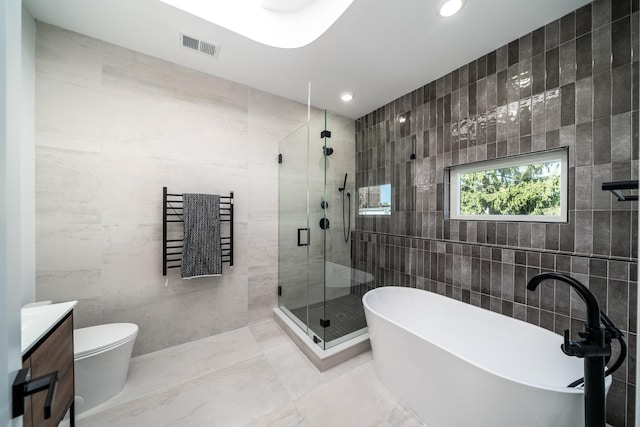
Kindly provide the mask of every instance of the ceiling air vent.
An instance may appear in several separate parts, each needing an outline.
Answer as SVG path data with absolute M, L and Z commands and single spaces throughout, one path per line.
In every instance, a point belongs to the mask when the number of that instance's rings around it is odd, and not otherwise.
M 180 43 L 182 47 L 188 49 L 200 52 L 200 53 L 217 58 L 219 54 L 220 46 L 212 43 L 197 39 L 197 38 L 181 33 L 179 33 Z

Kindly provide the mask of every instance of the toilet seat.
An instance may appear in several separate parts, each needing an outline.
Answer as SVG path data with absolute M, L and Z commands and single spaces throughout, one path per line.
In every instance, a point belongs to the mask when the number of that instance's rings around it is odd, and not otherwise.
M 74 330 L 74 359 L 85 357 L 112 348 L 135 338 L 138 332 L 138 325 L 129 323 L 112 323 L 83 328 Z

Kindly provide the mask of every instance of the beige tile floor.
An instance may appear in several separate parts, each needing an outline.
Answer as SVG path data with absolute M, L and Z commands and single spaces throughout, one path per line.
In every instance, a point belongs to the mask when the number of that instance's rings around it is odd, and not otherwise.
M 207 338 L 134 358 L 131 363 L 128 382 L 124 390 L 112 400 L 79 416 L 76 425 L 81 426 L 125 426 L 146 427 L 169 426 L 360 426 L 423 426 L 421 422 L 401 405 L 380 383 L 375 373 L 370 350 L 330 370 L 320 373 L 271 319 L 264 322 Z

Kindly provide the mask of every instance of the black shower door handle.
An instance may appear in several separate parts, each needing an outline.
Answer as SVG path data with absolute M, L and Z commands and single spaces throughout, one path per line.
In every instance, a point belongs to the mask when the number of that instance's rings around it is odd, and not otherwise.
M 309 246 L 310 238 L 309 228 L 298 228 L 297 231 L 297 246 Z M 307 235 L 306 243 L 302 243 L 301 235 L 301 231 L 305 231 L 306 229 Z

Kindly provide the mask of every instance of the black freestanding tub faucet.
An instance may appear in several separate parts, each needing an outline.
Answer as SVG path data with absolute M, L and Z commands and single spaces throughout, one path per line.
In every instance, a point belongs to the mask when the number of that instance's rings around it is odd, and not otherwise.
M 587 321 L 584 325 L 583 331 L 580 335 L 582 339 L 575 341 L 569 339 L 569 330 L 564 330 L 564 342 L 560 348 L 566 355 L 584 358 L 584 381 L 585 427 L 604 427 L 606 418 L 605 385 L 605 358 L 611 355 L 610 339 L 605 339 L 606 331 L 600 327 L 600 309 L 596 299 L 586 286 L 566 274 L 554 272 L 546 272 L 535 276 L 527 283 L 527 290 L 534 291 L 543 280 L 557 280 L 572 286 L 585 303 L 587 308 Z

